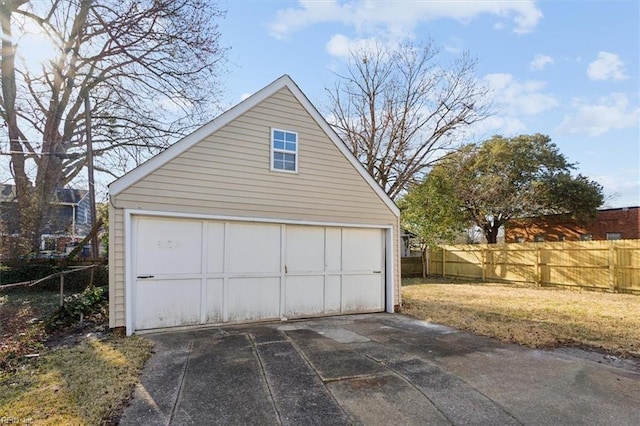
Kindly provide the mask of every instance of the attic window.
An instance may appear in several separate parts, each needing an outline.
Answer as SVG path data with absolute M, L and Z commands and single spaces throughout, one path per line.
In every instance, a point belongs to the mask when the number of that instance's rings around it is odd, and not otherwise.
M 276 129 L 272 129 L 271 134 L 271 170 L 296 173 L 298 169 L 298 133 Z

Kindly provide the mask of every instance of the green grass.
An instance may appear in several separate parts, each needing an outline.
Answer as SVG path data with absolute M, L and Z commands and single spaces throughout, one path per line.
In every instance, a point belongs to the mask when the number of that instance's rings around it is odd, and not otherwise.
M 47 336 L 42 322 L 58 305 L 58 295 L 51 292 L 35 292 L 23 290 L 15 290 L 7 293 L 0 293 L 0 335 L 2 339 L 0 346 L 0 417 L 35 424 L 55 425 L 62 424 L 86 425 L 115 424 L 138 379 L 139 372 L 150 355 L 152 345 L 148 340 L 137 337 L 124 337 L 108 332 L 103 334 L 104 338 L 82 339 L 83 334 L 76 335 L 71 341 L 80 343 L 49 349 L 45 344 Z M 28 357 L 29 354 L 39 354 L 35 357 Z
M 451 281 L 438 279 L 411 279 L 403 281 L 403 312 L 414 317 L 506 341 L 534 347 L 554 347 L 567 345 L 586 346 L 621 355 L 640 357 L 640 297 L 635 295 L 606 293 L 563 289 L 517 286 L 494 283 L 487 283 Z

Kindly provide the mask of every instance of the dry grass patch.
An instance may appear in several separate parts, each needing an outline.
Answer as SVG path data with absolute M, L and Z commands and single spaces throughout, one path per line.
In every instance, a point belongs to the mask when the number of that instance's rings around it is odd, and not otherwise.
M 151 342 L 138 337 L 127 338 L 103 331 L 107 324 L 91 324 L 78 328 L 70 327 L 50 336 L 45 331 L 44 322 L 58 306 L 59 297 L 57 293 L 24 289 L 16 289 L 0 293 L 0 425 L 5 418 L 5 423 L 57 425 L 64 424 L 83 425 L 116 424 L 124 405 L 130 397 L 141 369 L 150 355 Z M 67 345 L 51 349 L 46 346 L 53 344 Z M 83 337 L 90 331 L 95 331 L 92 338 Z
M 53 425 L 64 424 L 88 425 L 107 424 L 115 424 L 124 404 L 128 399 L 136 382 L 140 370 L 150 355 L 151 342 L 135 336 L 130 338 L 111 336 L 104 340 L 88 339 L 76 346 L 60 348 L 47 353 L 41 357 L 24 364 L 19 371 L 11 373 L 0 373 L 0 412 L 4 417 L 24 420 L 29 419 L 33 424 Z
M 618 354 L 640 357 L 640 297 L 634 295 L 547 288 L 512 286 L 503 284 L 446 282 L 441 279 L 435 280 L 412 279 L 403 281 L 403 312 L 414 317 L 506 341 L 534 347 L 549 347 L 567 345 L 583 345 Z
M 42 319 L 56 308 L 59 302 L 57 293 L 47 292 L 32 292 L 20 289 L 9 292 L 0 292 L 0 370 L 15 370 L 20 364 L 21 358 L 25 355 L 42 350 L 46 335 Z

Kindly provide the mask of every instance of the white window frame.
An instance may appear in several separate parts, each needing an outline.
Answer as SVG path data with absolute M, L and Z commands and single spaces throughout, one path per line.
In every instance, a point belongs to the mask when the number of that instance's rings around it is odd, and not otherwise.
M 270 128 L 270 170 L 276 172 L 288 173 L 293 174 L 298 174 L 299 150 L 299 137 L 298 133 L 293 131 L 276 128 Z M 277 131 L 282 132 L 290 134 L 294 134 L 296 138 L 296 150 L 292 151 L 284 149 L 278 149 L 274 148 L 274 133 Z M 292 154 L 295 155 L 295 170 L 288 170 L 276 168 L 274 166 L 274 153 Z

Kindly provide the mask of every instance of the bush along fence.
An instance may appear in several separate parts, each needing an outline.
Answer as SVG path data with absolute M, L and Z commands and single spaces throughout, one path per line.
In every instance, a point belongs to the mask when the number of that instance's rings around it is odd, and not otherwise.
M 429 274 L 463 278 L 479 279 L 483 281 L 501 281 L 531 283 L 541 286 L 562 286 L 577 287 L 607 291 L 640 294 L 640 240 L 619 240 L 615 241 L 595 241 L 532 243 L 518 243 L 494 245 L 483 244 L 477 245 L 443 245 L 431 248 L 429 252 Z
M 0 284 L 0 296 L 5 291 L 11 291 L 21 287 L 29 290 L 50 292 L 52 284 L 59 283 L 59 299 L 58 308 L 49 315 L 44 322 L 45 328 L 48 332 L 76 323 L 83 326 L 85 318 L 90 318 L 90 321 L 94 321 L 98 318 L 106 318 L 108 309 L 108 289 L 106 285 L 107 279 L 107 266 L 96 264 L 83 266 L 67 267 L 68 269 L 56 271 L 57 267 L 49 265 L 48 269 L 23 267 L 9 275 L 9 279 L 30 276 L 27 281 L 13 282 L 9 284 Z M 65 277 L 74 279 L 69 287 L 77 290 L 80 285 L 78 281 L 82 281 L 80 293 L 75 293 L 65 297 L 65 283 Z M 46 275 L 47 272 L 53 272 Z

